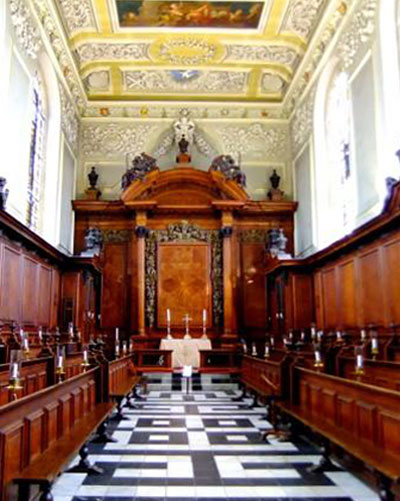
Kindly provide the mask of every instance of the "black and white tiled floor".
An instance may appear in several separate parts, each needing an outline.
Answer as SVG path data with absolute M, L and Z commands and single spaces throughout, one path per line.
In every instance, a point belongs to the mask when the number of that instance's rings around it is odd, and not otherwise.
M 104 474 L 96 476 L 73 473 L 64 473 L 53 488 L 55 501 L 114 501 L 215 500 L 262 500 L 266 499 L 307 500 L 376 501 L 378 497 L 372 490 L 349 473 L 338 468 L 334 471 L 316 475 L 307 472 L 307 468 L 321 459 L 317 451 L 305 443 L 281 443 L 271 439 L 269 444 L 262 443 L 259 431 L 270 427 L 269 423 L 262 419 L 266 411 L 262 408 L 246 409 L 246 402 L 232 402 L 233 390 L 194 391 L 189 394 L 179 391 L 156 391 L 150 390 L 146 401 L 139 402 L 137 410 L 124 409 L 127 420 L 122 421 L 114 428 L 113 435 L 119 442 L 105 445 L 90 445 L 90 459 L 104 469 Z

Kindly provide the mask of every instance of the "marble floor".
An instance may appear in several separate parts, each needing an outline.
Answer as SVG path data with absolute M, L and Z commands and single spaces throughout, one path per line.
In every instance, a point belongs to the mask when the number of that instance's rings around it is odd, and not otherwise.
M 64 473 L 54 486 L 53 493 L 56 501 L 99 501 L 134 500 L 138 501 L 241 500 L 309 500 L 374 501 L 380 499 L 371 489 L 351 474 L 338 467 L 324 474 L 312 474 L 307 471 L 309 466 L 318 462 L 321 457 L 315 448 L 301 440 L 282 443 L 271 439 L 270 444 L 262 443 L 260 431 L 270 427 L 269 423 L 264 419 L 266 409 L 259 407 L 249 409 L 246 401 L 241 402 L 231 401 L 237 392 L 233 389 L 213 389 L 209 383 L 206 390 L 197 389 L 187 393 L 180 388 L 179 384 L 169 391 L 150 390 L 146 399 L 137 403 L 137 409 L 124 409 L 125 419 L 109 428 L 117 442 L 104 445 L 90 444 L 90 460 L 103 469 L 104 473 L 100 475 L 90 475 L 75 473 Z

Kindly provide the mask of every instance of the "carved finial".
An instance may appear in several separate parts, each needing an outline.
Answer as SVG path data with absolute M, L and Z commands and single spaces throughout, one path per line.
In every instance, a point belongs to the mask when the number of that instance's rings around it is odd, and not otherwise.
M 90 188 L 95 189 L 98 179 L 99 176 L 96 171 L 95 166 L 92 166 L 90 173 L 88 174 L 88 178 L 90 186 Z

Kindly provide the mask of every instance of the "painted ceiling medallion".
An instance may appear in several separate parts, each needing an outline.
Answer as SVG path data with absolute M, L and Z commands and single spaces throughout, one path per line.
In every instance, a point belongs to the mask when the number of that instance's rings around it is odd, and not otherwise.
M 264 93 L 270 93 L 272 94 L 277 93 L 281 93 L 285 85 L 285 82 L 280 75 L 267 72 L 263 74 L 261 80 L 261 91 Z
M 153 60 L 180 65 L 191 65 L 211 63 L 221 60 L 224 52 L 223 46 L 216 40 L 198 38 L 191 36 L 178 38 L 168 39 L 161 38 L 157 40 L 150 49 L 150 55 Z

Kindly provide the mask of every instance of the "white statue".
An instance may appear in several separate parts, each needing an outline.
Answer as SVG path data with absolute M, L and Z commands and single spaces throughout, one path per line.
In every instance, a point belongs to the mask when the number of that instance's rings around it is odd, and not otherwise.
M 182 113 L 179 119 L 173 124 L 174 132 L 175 137 L 174 138 L 175 143 L 178 147 L 181 153 L 187 153 L 188 149 L 192 146 L 194 140 L 195 126 L 194 122 L 188 118 L 187 114 Z

